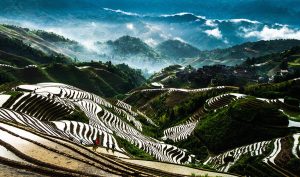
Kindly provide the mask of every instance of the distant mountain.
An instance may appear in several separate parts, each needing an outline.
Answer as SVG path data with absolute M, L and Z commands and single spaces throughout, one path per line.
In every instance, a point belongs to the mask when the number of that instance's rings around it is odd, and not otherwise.
M 275 82 L 283 81 L 287 79 L 291 79 L 296 77 L 300 75 L 300 46 L 297 46 L 285 51 L 279 53 L 275 53 L 255 58 L 250 58 L 241 64 L 241 66 L 255 68 L 255 69 L 259 75 L 263 76 L 264 75 L 268 75 L 268 76 L 273 78 Z M 282 73 L 285 72 L 287 73 Z
M 257 57 L 248 58 L 240 64 L 233 66 L 218 65 L 204 66 L 200 68 L 196 68 L 189 66 L 184 67 L 180 65 L 173 65 L 165 68 L 149 77 L 147 87 L 150 88 L 161 86 L 167 88 L 193 88 L 206 87 L 212 85 L 225 85 L 242 86 L 248 83 L 260 83 L 279 82 L 300 77 L 300 46 L 296 46 L 284 51 L 279 52 Z M 256 51 L 261 51 L 261 48 L 252 43 L 252 49 L 259 49 Z M 272 45 L 265 48 L 268 54 L 273 49 Z M 277 43 L 280 41 L 268 41 L 271 43 Z M 281 46 L 278 43 L 278 46 L 283 48 L 286 46 Z M 294 43 L 298 41 L 289 41 Z
M 189 58 L 197 57 L 200 53 L 200 50 L 197 48 L 187 43 L 183 42 L 179 40 L 168 40 L 159 44 L 156 48 L 156 49 L 160 54 L 172 59 Z
M 78 86 L 80 88 L 88 90 L 94 93 L 108 97 L 115 96 L 119 94 L 123 94 L 140 85 L 145 81 L 140 70 L 135 70 L 124 64 L 114 65 L 110 62 L 104 63 L 100 62 L 78 63 L 72 60 L 74 59 L 67 54 L 74 54 L 75 57 L 83 55 L 87 53 L 91 56 L 93 52 L 90 52 L 75 41 L 70 40 L 62 36 L 56 34 L 38 30 L 31 30 L 14 26 L 0 25 L 0 84 L 17 83 L 31 83 L 33 84 L 39 82 L 58 82 L 70 84 Z M 80 53 L 80 55 L 75 55 L 76 53 Z
M 224 48 L 251 41 L 282 39 L 299 39 L 299 26 L 296 20 L 299 15 L 299 9 L 296 2 L 291 3 L 278 1 L 274 3 L 269 0 L 261 2 L 254 0 L 250 3 L 244 2 L 229 2 L 222 0 L 217 1 L 223 5 L 207 2 L 198 2 L 191 0 L 180 3 L 179 0 L 174 3 L 170 1 L 142 2 L 135 0 L 125 0 L 129 3 L 121 2 L 116 2 L 88 0 L 55 0 L 51 1 L 39 0 L 28 0 L 24 1 L 16 0 L 2 0 L 0 3 L 1 10 L 0 15 L 0 22 L 3 23 L 13 24 L 27 27 L 38 28 L 46 31 L 50 30 L 82 43 L 88 46 L 97 41 L 104 42 L 110 40 L 114 40 L 122 36 L 129 35 L 137 37 L 145 41 L 149 41 L 153 44 L 158 44 L 166 40 L 179 38 L 196 47 L 202 50 L 210 50 L 220 48 Z M 226 7 L 233 12 L 229 15 L 223 9 Z M 260 7 L 265 5 L 274 8 L 266 10 Z M 256 14 L 257 11 L 263 11 L 261 15 Z M 279 18 L 284 14 L 286 15 L 283 19 Z M 247 6 L 246 10 L 243 6 Z M 158 7 L 162 7 L 159 11 Z M 175 9 L 168 9 L 171 7 Z
M 103 59 L 107 61 L 111 61 L 116 64 L 119 63 L 125 63 L 133 67 L 152 72 L 159 70 L 173 63 L 173 61 L 169 61 L 166 57 L 163 56 L 153 48 L 147 44 L 139 38 L 133 37 L 127 35 L 119 38 L 113 41 L 111 40 L 104 42 L 98 42 L 95 44 L 97 48 L 99 54 L 99 58 Z
M 104 42 L 97 42 L 94 47 L 89 48 L 78 42 L 57 34 L 40 30 L 32 30 L 15 26 L 7 25 L 0 25 L 0 40 L 2 40 L 2 44 L 0 49 L 3 55 L 2 60 L 6 60 L 5 64 L 16 64 L 16 62 L 10 62 L 6 59 L 8 55 L 16 55 L 15 59 L 22 57 L 27 59 L 17 62 L 22 66 L 34 63 L 51 63 L 51 57 L 56 56 L 55 61 L 66 63 L 72 60 L 83 61 L 99 60 L 104 62 L 109 61 L 115 64 L 125 63 L 132 67 L 150 71 L 152 73 L 170 65 L 177 64 L 185 66 L 190 65 L 197 68 L 207 65 L 219 64 L 231 66 L 243 63 L 248 58 L 258 57 L 280 52 L 291 48 L 295 46 L 300 46 L 300 40 L 273 40 L 267 41 L 249 42 L 234 46 L 229 48 L 206 51 L 200 51 L 198 48 L 180 40 L 167 40 L 159 44 L 154 47 L 149 45 L 141 38 L 128 36 L 123 36 L 115 40 L 111 40 Z
M 172 63 L 177 63 L 179 59 L 191 58 L 196 57 L 200 54 L 200 50 L 193 46 L 187 43 L 176 40 L 167 40 L 159 44 L 155 47 L 151 47 L 139 38 L 128 36 L 124 36 L 114 41 L 108 41 L 105 43 L 111 52 L 109 55 L 116 55 L 130 57 L 143 57 L 153 61 L 158 60 L 162 61 L 166 60 Z M 102 43 L 97 43 L 100 45 Z
M 256 42 L 249 42 L 234 46 L 229 48 L 223 49 L 218 49 L 209 51 L 205 51 L 201 52 L 198 58 L 193 60 L 188 61 L 184 64 L 190 65 L 196 67 L 200 67 L 205 65 L 222 64 L 229 65 L 233 65 L 240 64 L 248 58 L 264 56 L 269 54 L 281 52 L 289 49 L 296 46 L 300 46 L 300 40 L 295 40 L 292 39 L 288 40 L 276 40 L 264 41 L 264 40 Z
M 50 43 L 40 38 L 32 33 L 27 29 L 0 25 L 0 60 L 5 64 L 9 64 L 18 66 L 22 66 L 30 64 L 44 64 L 56 62 L 63 63 L 70 63 L 73 61 L 69 57 L 60 52 L 58 48 Z
M 35 50 L 35 53 L 41 53 L 38 55 L 53 56 L 57 56 L 62 55 L 69 60 L 72 58 L 84 56 L 85 53 L 87 53 L 87 49 L 86 49 L 81 45 L 78 42 L 70 40 L 62 36 L 58 35 L 54 33 L 47 32 L 40 30 L 31 30 L 27 28 L 23 28 L 15 26 L 7 25 L 0 25 L 0 36 L 1 40 L 7 40 L 11 42 L 6 42 L 6 45 L 2 45 L 2 51 L 12 52 L 12 53 L 16 52 L 17 55 L 21 55 L 22 50 L 11 51 L 15 48 L 23 48 L 27 46 L 28 50 Z M 9 46 L 7 45 L 15 45 L 15 47 Z M 36 58 L 31 56 L 31 60 Z M 25 48 L 23 52 L 26 53 Z M 23 57 L 26 57 L 25 53 Z M 91 55 L 91 52 L 88 53 Z
M 146 57 L 154 58 L 158 58 L 159 56 L 153 49 L 140 39 L 135 37 L 128 36 L 124 36 L 114 41 L 107 41 L 106 44 L 110 46 L 112 49 L 113 54 L 118 55 L 143 55 Z

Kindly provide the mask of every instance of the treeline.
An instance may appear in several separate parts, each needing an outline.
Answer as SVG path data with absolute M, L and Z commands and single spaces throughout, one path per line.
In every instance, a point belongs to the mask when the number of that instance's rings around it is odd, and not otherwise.
M 48 55 L 41 51 L 33 48 L 30 44 L 26 44 L 22 41 L 17 39 L 8 38 L 0 35 L 0 50 L 19 56 L 20 56 L 31 59 L 32 60 L 39 64 L 58 63 L 71 63 L 70 59 L 61 54 L 56 54 Z

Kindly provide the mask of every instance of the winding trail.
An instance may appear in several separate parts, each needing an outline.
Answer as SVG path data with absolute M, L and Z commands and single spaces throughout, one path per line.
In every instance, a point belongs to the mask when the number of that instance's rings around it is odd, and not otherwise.
M 122 160 L 124 161 L 149 167 L 161 170 L 171 172 L 182 175 L 189 175 L 193 174 L 198 175 L 219 176 L 226 177 L 232 177 L 237 176 L 232 174 L 214 172 L 203 170 L 192 168 L 191 168 L 184 166 L 166 163 L 160 162 L 149 161 L 141 160 L 123 159 Z

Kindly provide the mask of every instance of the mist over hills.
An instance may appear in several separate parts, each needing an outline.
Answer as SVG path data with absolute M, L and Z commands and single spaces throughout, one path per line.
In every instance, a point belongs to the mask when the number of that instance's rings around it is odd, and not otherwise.
M 110 61 L 115 64 L 125 63 L 134 68 L 142 69 L 145 73 L 149 72 L 152 73 L 173 64 L 180 64 L 184 66 L 190 65 L 197 68 L 207 65 L 219 64 L 223 64 L 231 66 L 242 63 L 248 58 L 257 57 L 280 52 L 287 50 L 295 46 L 300 46 L 299 40 L 277 40 L 250 42 L 224 49 L 219 49 L 203 51 L 188 43 L 179 39 L 167 39 L 154 46 L 150 45 L 143 39 L 126 35 L 114 40 L 110 40 L 103 42 L 100 41 L 93 43 L 93 50 L 89 49 L 83 44 L 77 41 L 68 39 L 67 37 L 58 35 L 52 32 L 48 32 L 40 30 L 32 30 L 15 26 L 7 25 L 0 25 L 0 39 L 4 42 L 14 46 L 3 45 L 1 49 L 3 52 L 16 54 L 31 60 L 40 60 L 34 62 L 43 63 L 42 59 L 27 53 L 26 48 L 37 51 L 32 54 L 46 55 L 43 57 L 55 56 L 64 57 L 66 61 L 100 61 L 105 62 Z M 24 51 L 18 50 L 19 47 Z
M 284 3 L 280 1 L 264 1 L 264 6 L 268 6 L 268 10 L 256 7 L 262 4 L 260 1 L 253 0 L 245 1 L 242 3 L 234 1 L 229 2 L 218 0 L 218 3 L 205 1 L 197 2 L 190 0 L 179 6 L 180 1 L 152 1 L 142 2 L 134 0 L 127 0 L 123 2 L 115 2 L 91 0 L 55 1 L 33 1 L 29 0 L 23 1 L 11 1 L 5 0 L 0 2 L 3 9 L 0 13 L 0 22 L 5 22 L 19 25 L 20 26 L 34 28 L 54 32 L 81 43 L 93 51 L 95 48 L 94 43 L 98 41 L 103 42 L 110 40 L 115 40 L 123 36 L 128 35 L 140 38 L 148 44 L 153 46 L 168 39 L 179 39 L 188 43 L 202 50 L 207 50 L 228 47 L 250 41 L 278 39 L 288 38 L 289 39 L 300 39 L 299 25 L 293 22 L 294 18 L 299 17 L 299 7 L 296 2 L 291 0 Z M 280 14 L 280 18 L 275 18 L 277 13 Z M 253 12 L 245 13 L 250 10 Z M 214 9 L 213 11 L 206 9 Z
M 299 3 L 295 0 L 280 1 L 276 0 L 217 0 L 213 1 L 185 0 L 51 0 L 0 0 L 0 176 L 134 176 L 164 176 L 168 177 L 195 176 L 273 176 L 300 176 L 300 26 L 298 20 L 300 10 Z
M 217 19 L 232 18 L 243 18 L 254 19 L 271 23 L 281 23 L 298 24 L 296 19 L 292 17 L 299 17 L 299 11 L 300 9 L 297 1 L 293 0 L 282 1 L 276 0 L 253 0 L 237 1 L 233 0 L 229 1 L 220 0 L 212 1 L 200 1 L 186 0 L 184 4 L 179 0 L 168 0 L 162 1 L 158 0 L 146 1 L 133 0 L 117 1 L 112 2 L 108 0 L 54 0 L 50 1 L 38 0 L 26 0 L 22 1 L 14 0 L 1 0 L 0 5 L 5 8 L 0 12 L 8 14 L 20 10 L 26 10 L 29 14 L 40 12 L 41 14 L 45 11 L 49 12 L 52 11 L 61 12 L 64 10 L 65 12 L 88 8 L 93 10 L 105 7 L 115 9 L 122 9 L 125 11 L 133 11 L 137 13 L 149 14 L 189 12 Z M 200 8 L 193 8 L 195 7 L 202 7 Z
M 204 1 L 198 2 L 189 0 L 182 4 L 179 0 L 171 1 L 144 1 L 130 0 L 113 2 L 109 1 L 87 0 L 57 1 L 27 0 L 23 1 L 13 0 L 2 0 L 0 4 L 3 8 L 0 13 L 0 23 L 11 24 L 36 30 L 42 30 L 60 35 L 71 40 L 67 41 L 48 41 L 56 51 L 81 61 L 100 60 L 105 62 L 110 60 L 114 63 L 126 63 L 133 67 L 138 68 L 152 72 L 157 71 L 171 64 L 190 64 L 197 67 L 213 64 L 222 64 L 233 65 L 241 63 L 234 59 L 248 57 L 248 55 L 237 57 L 233 53 L 222 57 L 218 56 L 212 60 L 212 56 L 218 55 L 218 50 L 249 42 L 254 42 L 262 40 L 291 39 L 300 39 L 300 28 L 294 20 L 299 14 L 299 6 L 295 1 L 291 0 L 285 2 L 265 0 L 263 4 L 269 9 L 260 8 L 262 2 L 255 0 L 251 0 L 240 2 L 219 0 L 215 2 Z M 126 55 L 114 51 L 121 51 L 120 46 L 128 49 L 129 45 L 122 45 L 126 43 L 137 45 L 136 49 L 143 50 L 137 54 L 132 45 Z M 117 44 L 125 36 L 131 36 L 132 38 Z M 131 41 L 131 39 L 139 39 L 140 41 Z M 199 52 L 214 50 L 214 52 Z M 186 58 L 191 58 L 187 62 Z M 281 14 L 279 18 L 277 14 Z

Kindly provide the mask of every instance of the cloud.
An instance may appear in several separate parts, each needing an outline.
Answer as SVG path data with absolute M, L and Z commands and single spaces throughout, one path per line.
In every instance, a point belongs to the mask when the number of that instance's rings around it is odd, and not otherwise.
M 172 39 L 177 40 L 183 43 L 187 43 L 185 40 L 179 37 L 175 37 Z
M 126 26 L 126 28 L 130 30 L 134 30 L 135 28 L 133 24 L 131 23 L 127 23 Z
M 262 40 L 266 40 L 283 39 L 299 39 L 300 41 L 300 31 L 295 29 L 291 29 L 286 26 L 287 25 L 280 27 L 282 28 L 271 28 L 266 25 L 265 25 L 261 31 L 249 31 L 246 33 L 244 35 L 245 38 L 250 38 L 254 37 Z
M 149 39 L 145 39 L 145 43 L 153 47 L 154 46 L 155 46 L 159 43 L 157 41 L 152 38 L 147 38 Z
M 146 27 L 149 31 L 150 32 L 160 32 L 161 30 L 161 28 L 157 26 L 147 23 L 146 22 L 145 29 Z
M 261 24 L 259 23 L 261 22 L 252 20 L 246 19 L 229 19 L 231 20 L 227 20 L 233 23 L 238 23 L 245 22 L 255 24 Z
M 219 28 L 215 28 L 215 29 L 203 31 L 209 36 L 210 36 L 214 37 L 218 39 L 221 39 L 223 37 L 221 31 L 220 32 Z
M 116 10 L 108 8 L 103 8 L 104 10 L 113 12 L 125 15 L 130 16 L 141 16 L 139 14 L 130 12 L 123 11 L 119 9 Z
M 228 38 L 227 40 L 226 38 L 223 42 L 226 44 L 229 44 Z
M 210 27 L 215 27 L 219 25 L 217 24 L 216 24 L 214 20 L 206 20 L 205 22 L 205 26 L 206 25 Z

